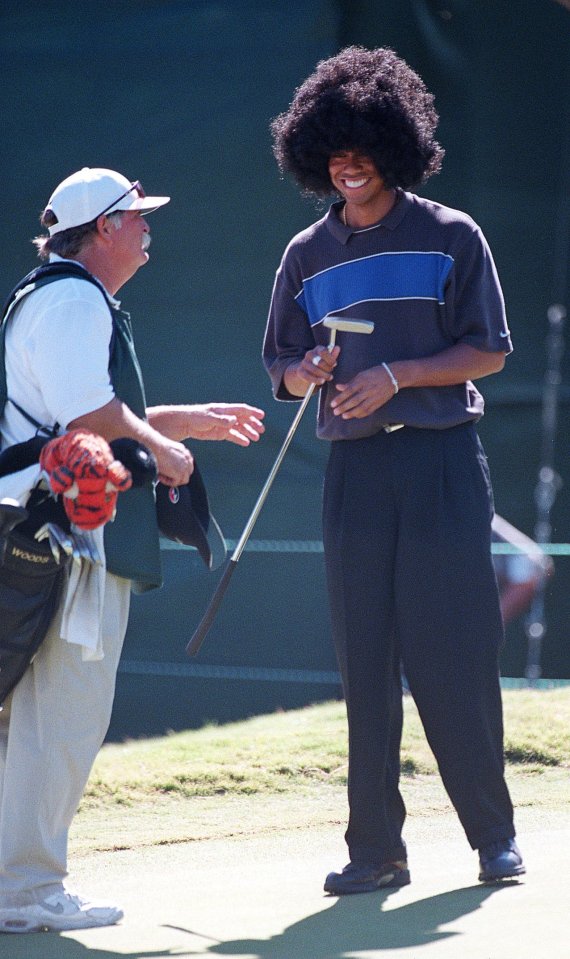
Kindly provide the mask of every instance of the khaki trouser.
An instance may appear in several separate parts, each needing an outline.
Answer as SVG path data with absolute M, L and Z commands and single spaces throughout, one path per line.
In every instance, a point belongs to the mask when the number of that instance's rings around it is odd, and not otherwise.
M 36 657 L 0 712 L 0 906 L 25 905 L 61 890 L 67 873 L 67 851 L 68 831 L 82 796 L 91 768 L 108 729 L 114 696 L 116 673 L 127 625 L 130 597 L 130 581 L 106 574 L 103 622 L 103 660 L 83 662 L 81 647 L 59 638 L 59 615 L 54 621 Z

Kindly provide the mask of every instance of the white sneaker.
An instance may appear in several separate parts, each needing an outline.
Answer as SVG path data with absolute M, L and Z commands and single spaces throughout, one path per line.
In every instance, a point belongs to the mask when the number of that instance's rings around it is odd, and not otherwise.
M 24 933 L 44 931 L 61 931 L 104 926 L 115 924 L 124 916 L 120 908 L 107 904 L 90 900 L 67 892 L 52 894 L 41 902 L 21 907 L 0 908 L 0 932 L 9 933 Z

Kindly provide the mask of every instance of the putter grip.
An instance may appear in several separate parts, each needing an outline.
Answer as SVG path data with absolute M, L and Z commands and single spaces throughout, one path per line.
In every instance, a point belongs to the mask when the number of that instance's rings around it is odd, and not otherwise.
M 196 655 L 200 648 L 212 624 L 227 588 L 231 577 L 237 565 L 236 560 L 230 559 L 204 615 L 192 637 L 186 647 L 186 653 L 190 656 Z

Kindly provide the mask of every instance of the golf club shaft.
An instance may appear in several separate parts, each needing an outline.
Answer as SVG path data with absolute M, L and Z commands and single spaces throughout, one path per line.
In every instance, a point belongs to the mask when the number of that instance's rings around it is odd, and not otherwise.
M 235 569 L 263 506 L 278 471 L 304 413 L 314 392 L 316 384 L 311 383 L 304 397 L 255 505 L 238 542 L 202 619 L 186 647 L 186 651 L 189 656 L 195 655 L 199 650 L 212 624 Z M 327 350 L 332 351 L 335 342 L 336 330 L 332 329 Z
M 273 482 L 300 421 L 313 394 L 316 385 L 311 383 L 292 423 L 282 446 L 238 542 L 202 619 L 186 648 L 187 655 L 193 656 L 198 652 L 212 624 L 223 597 L 227 589 L 229 582 L 264 504 Z
M 275 478 L 303 415 L 315 389 L 315 384 L 311 384 L 308 389 L 293 421 L 273 466 L 264 485 L 252 512 L 231 557 L 232 561 L 237 563 L 249 538 Z
M 196 655 L 200 648 L 213 622 L 220 604 L 229 584 L 230 579 L 238 563 L 232 557 L 229 561 L 203 617 L 186 647 L 186 653 L 190 656 Z

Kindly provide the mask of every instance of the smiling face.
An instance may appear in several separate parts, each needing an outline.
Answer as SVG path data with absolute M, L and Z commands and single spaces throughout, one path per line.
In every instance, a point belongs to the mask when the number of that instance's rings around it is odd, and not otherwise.
M 345 198 L 347 224 L 362 227 L 376 222 L 386 214 L 394 203 L 394 191 L 386 188 L 383 180 L 370 157 L 357 150 L 336 152 L 330 156 L 328 166 L 331 181 L 336 191 Z

